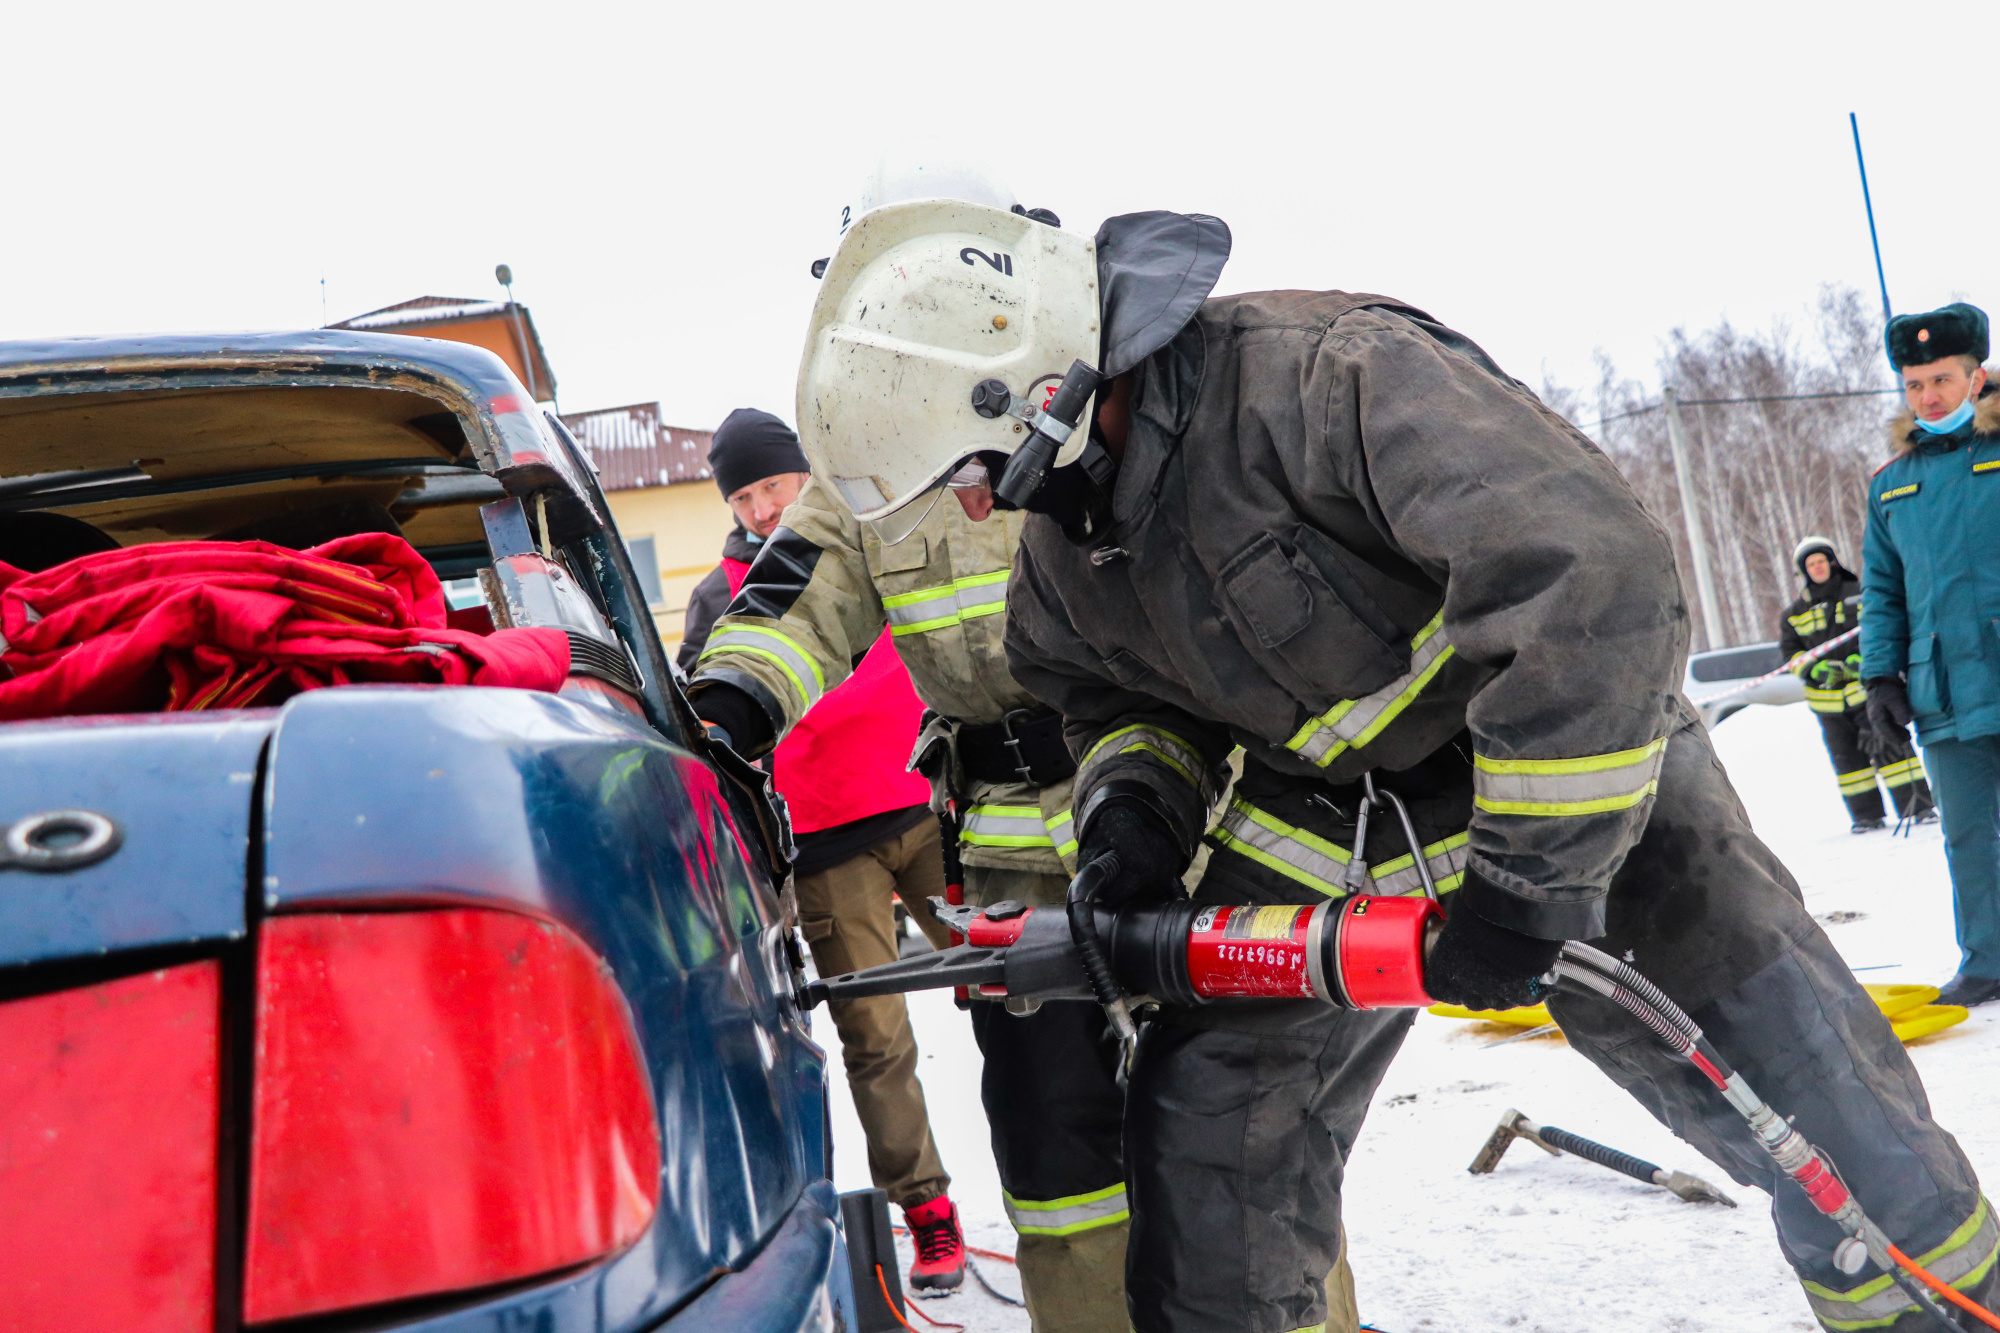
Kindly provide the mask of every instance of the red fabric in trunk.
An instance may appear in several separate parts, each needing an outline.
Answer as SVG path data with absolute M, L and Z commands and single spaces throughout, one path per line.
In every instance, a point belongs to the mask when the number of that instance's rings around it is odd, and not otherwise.
M 104 712 L 185 711 L 275 704 L 304 690 L 349 683 L 468 684 L 558 690 L 568 674 L 567 636 L 551 629 L 513 629 L 482 635 L 449 628 L 441 584 L 425 559 L 401 537 L 370 532 L 340 539 L 300 552 L 257 541 L 154 543 L 87 556 L 32 574 L 0 563 L 0 664 L 13 678 L 0 680 L 0 721 Z

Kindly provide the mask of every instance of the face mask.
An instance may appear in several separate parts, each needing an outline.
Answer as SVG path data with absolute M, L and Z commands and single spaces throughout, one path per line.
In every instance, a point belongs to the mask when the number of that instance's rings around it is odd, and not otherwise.
M 1939 435 L 1947 435 L 1962 429 L 1973 417 L 1978 394 L 1969 388 L 1968 395 L 1959 407 L 1939 420 L 1931 422 L 1918 417 L 1917 426 L 1928 433 Z

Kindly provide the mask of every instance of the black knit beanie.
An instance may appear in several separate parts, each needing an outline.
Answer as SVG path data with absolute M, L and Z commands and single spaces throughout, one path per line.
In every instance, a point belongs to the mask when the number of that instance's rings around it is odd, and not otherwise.
M 741 408 L 732 411 L 713 433 L 708 459 L 716 482 L 725 498 L 763 479 L 778 474 L 810 471 L 809 463 L 801 449 L 796 434 L 778 418 L 761 410 Z

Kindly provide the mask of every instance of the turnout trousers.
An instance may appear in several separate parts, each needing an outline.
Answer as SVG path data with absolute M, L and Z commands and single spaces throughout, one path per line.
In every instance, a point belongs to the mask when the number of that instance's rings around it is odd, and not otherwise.
M 1885 805 L 1877 783 L 1886 788 L 1896 819 L 1908 818 L 1923 814 L 1934 806 L 1923 763 L 1905 741 L 1878 767 L 1863 745 L 1866 725 L 1865 705 L 1836 712 L 1815 712 L 1840 792 L 1853 823 L 1863 823 L 1885 819 Z
M 1753 832 L 1698 723 L 1686 724 L 1671 737 L 1646 831 L 1610 885 L 1608 932 L 1598 946 L 1625 956 L 1687 1010 L 1750 1083 L 1837 1162 L 1847 1184 L 1889 1236 L 1943 1279 L 1993 1304 L 2000 1228 L 1955 1140 L 1934 1123 L 1916 1071 L 1885 1020 L 1804 910 L 1796 883 Z M 1338 1251 L 1341 1177 L 1371 1097 L 1414 1017 L 1409 1011 L 1352 1012 L 1299 1002 L 1230 1001 L 1164 1010 L 1144 1031 L 1131 1083 L 1125 1143 L 1132 1216 L 1126 1283 L 1137 1333 L 1288 1333 L 1319 1328 L 1326 1315 L 1322 1282 Z M 1550 1002 L 1571 1044 L 1737 1182 L 1770 1190 L 1779 1243 L 1825 1328 L 1915 1333 L 1928 1319 L 1881 1273 L 1844 1276 L 1831 1261 L 1842 1234 L 1762 1155 L 1738 1117 L 1699 1073 L 1678 1061 L 1610 1001 L 1563 994 Z M 1252 768 L 1211 839 L 1215 848 L 1195 897 L 1212 903 L 1315 903 L 1346 868 L 1354 791 Z M 1407 800 L 1439 889 L 1452 888 L 1470 802 L 1469 745 L 1449 746 L 1407 773 L 1377 775 Z M 1412 863 L 1391 818 L 1376 818 L 1364 854 L 1376 892 L 1401 891 Z
M 1953 890 L 1962 974 L 1986 978 L 2000 978 L 2000 736 L 1933 742 L 1924 749 L 1936 782 Z

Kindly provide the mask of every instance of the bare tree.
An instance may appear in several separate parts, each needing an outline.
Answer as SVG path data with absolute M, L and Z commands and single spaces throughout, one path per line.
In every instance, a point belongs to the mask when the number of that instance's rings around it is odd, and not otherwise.
M 1744 333 L 1726 322 L 1699 334 L 1673 331 L 1656 367 L 1660 382 L 1677 387 L 1684 407 L 1693 483 L 1711 549 L 1722 620 L 1732 644 L 1772 638 L 1778 614 L 1799 588 L 1790 553 L 1807 534 L 1828 536 L 1850 567 L 1859 569 L 1867 478 L 1887 455 L 1883 426 L 1895 404 L 1879 392 L 1893 387 L 1880 349 L 1879 322 L 1853 288 L 1823 287 L 1804 336 L 1782 320 L 1764 333 Z M 1610 360 L 1598 354 L 1598 383 L 1586 392 L 1547 383 L 1544 400 L 1592 434 L 1673 536 L 1690 606 L 1695 602 L 1681 506 L 1657 387 L 1621 376 Z M 1697 648 L 1725 646 L 1705 643 L 1697 615 Z

